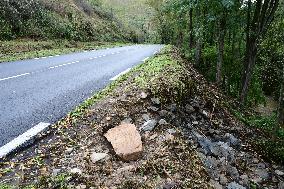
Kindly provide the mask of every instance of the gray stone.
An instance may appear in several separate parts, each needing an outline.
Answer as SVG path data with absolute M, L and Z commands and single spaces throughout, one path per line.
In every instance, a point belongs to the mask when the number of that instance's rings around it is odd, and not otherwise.
M 284 182 L 282 181 L 280 181 L 278 185 L 278 189 L 284 189 Z
M 151 98 L 151 101 L 156 105 L 160 105 L 160 99 L 158 98 Z
M 255 174 L 259 176 L 261 179 L 265 180 L 269 178 L 269 174 L 267 170 L 265 169 L 256 169 L 255 172 Z
M 186 104 L 185 109 L 186 112 L 190 114 L 194 112 L 195 111 L 194 107 L 190 106 L 192 105 Z
M 216 156 L 221 157 L 225 157 L 227 161 L 231 163 L 235 161 L 235 154 L 234 149 L 230 147 L 227 143 L 221 142 L 217 142 L 219 143 L 214 143 L 211 148 L 211 152 Z
M 167 117 L 168 113 L 169 112 L 165 110 L 161 110 L 160 112 L 159 110 L 159 115 L 164 118 Z
M 170 134 L 175 134 L 176 132 L 176 130 L 174 129 L 169 129 L 166 131 Z
M 240 180 L 241 184 L 245 185 L 245 186 L 249 185 L 249 177 L 245 174 L 240 176 Z
M 170 112 L 175 112 L 177 109 L 177 105 L 176 104 L 172 104 L 168 106 L 168 110 L 172 111 Z
M 152 106 L 151 105 L 148 109 L 153 111 L 156 112 L 160 109 L 159 108 Z
M 159 125 L 167 125 L 167 121 L 164 119 L 160 119 L 159 121 Z
M 275 173 L 279 176 L 284 176 L 284 172 L 283 172 L 279 170 L 275 170 Z
M 222 174 L 219 176 L 219 180 L 220 184 L 225 185 L 228 183 L 228 180 L 224 174 Z
M 70 170 L 70 173 L 74 174 L 78 174 L 81 175 L 82 173 L 82 171 L 78 168 L 74 168 Z
M 155 127 L 157 125 L 157 121 L 153 119 L 151 120 L 150 120 L 144 123 L 140 128 L 140 130 L 145 131 L 152 131 Z
M 259 169 L 263 169 L 267 167 L 266 166 L 264 163 L 258 163 L 257 166 Z
M 61 169 L 53 169 L 52 174 L 53 177 L 56 177 L 61 171 Z
M 142 117 L 145 121 L 149 121 L 150 120 L 150 116 L 147 114 L 143 114 Z
M 220 186 L 220 183 L 212 179 L 211 178 L 210 183 L 215 189 L 222 189 L 223 188 L 221 184 Z
M 90 157 L 92 162 L 95 163 L 101 160 L 106 158 L 108 154 L 106 153 L 92 153 Z
M 227 168 L 227 172 L 230 176 L 232 179 L 237 180 L 239 177 L 239 173 L 236 167 L 234 167 L 230 165 L 228 165 Z
M 239 147 L 240 145 L 240 140 L 233 136 L 232 134 L 226 133 L 225 135 L 225 139 L 228 144 L 232 146 Z
M 143 91 L 140 95 L 141 100 L 142 99 L 146 99 L 148 95 L 144 92 Z
M 134 121 L 130 118 L 125 118 L 122 122 L 121 120 L 121 124 L 130 124 Z
M 226 188 L 229 189 L 246 189 L 246 188 L 239 184 L 235 182 L 232 182 L 228 184 Z

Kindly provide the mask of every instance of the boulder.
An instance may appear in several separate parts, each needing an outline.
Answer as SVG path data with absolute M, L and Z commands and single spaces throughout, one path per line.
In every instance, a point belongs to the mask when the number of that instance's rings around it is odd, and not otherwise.
M 143 124 L 140 128 L 140 130 L 145 131 L 152 131 L 155 127 L 157 125 L 157 121 L 153 119 L 151 120 L 149 120 Z
M 104 135 L 111 144 L 116 154 L 124 160 L 126 161 L 137 160 L 141 154 L 142 152 L 142 144 L 141 137 L 134 124 L 122 124 L 112 129 L 111 129 Z
M 90 158 L 93 163 L 97 163 L 96 162 L 101 160 L 105 158 L 107 158 L 105 157 L 109 154 L 103 153 L 95 153 L 95 152 L 91 154 Z

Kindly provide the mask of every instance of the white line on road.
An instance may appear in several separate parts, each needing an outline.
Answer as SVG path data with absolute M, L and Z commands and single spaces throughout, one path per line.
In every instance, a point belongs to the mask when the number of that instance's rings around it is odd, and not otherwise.
M 124 71 L 120 73 L 114 77 L 109 80 L 113 81 L 117 79 L 121 76 L 127 73 L 132 69 L 130 68 L 129 68 Z
M 36 60 L 41 59 L 39 58 L 33 58 Z
M 0 79 L 0 81 L 2 81 L 15 78 L 27 75 L 30 75 L 32 73 L 26 73 L 18 75 L 17 75 L 5 78 Z
M 48 57 L 42 57 L 42 59 L 46 59 Z
M 50 126 L 50 124 L 48 123 L 44 123 L 42 122 L 27 131 L 0 148 L 0 158 L 2 158 L 6 156 L 10 153 L 22 146 L 26 143 L 30 142 L 35 136 Z

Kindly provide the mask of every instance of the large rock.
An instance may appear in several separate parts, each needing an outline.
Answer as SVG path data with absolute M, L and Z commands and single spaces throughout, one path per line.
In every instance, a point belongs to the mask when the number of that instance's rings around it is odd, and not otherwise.
M 138 159 L 142 152 L 142 144 L 141 137 L 134 124 L 122 124 L 112 129 L 111 129 L 104 135 L 107 139 L 112 145 L 116 154 L 124 160 L 129 161 Z
M 142 125 L 139 129 L 141 130 L 139 131 L 152 131 L 155 127 L 157 125 L 157 121 L 153 119 L 151 120 L 149 120 Z

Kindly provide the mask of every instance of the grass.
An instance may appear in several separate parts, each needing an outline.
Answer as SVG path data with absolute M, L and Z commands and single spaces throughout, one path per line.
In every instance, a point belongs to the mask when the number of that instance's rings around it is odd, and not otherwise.
M 172 46 L 168 44 L 161 52 L 159 56 L 148 59 L 147 63 L 142 65 L 136 69 L 142 74 L 134 80 L 141 87 L 150 90 L 155 96 L 159 97 L 162 101 L 167 102 L 172 101 L 180 103 L 185 99 L 186 95 L 191 95 L 194 91 L 195 85 L 190 76 L 188 70 L 179 57 L 175 55 L 179 52 Z
M 59 40 L 55 40 L 37 41 L 29 39 L 20 39 L 22 40 L 0 41 L 0 62 L 6 62 L 26 59 L 35 58 L 46 56 L 59 55 L 74 52 L 79 52 L 84 50 L 97 49 L 109 48 L 118 46 L 122 46 L 127 45 L 123 43 L 93 42 L 81 42 L 75 41 Z
M 239 111 L 233 110 L 231 110 L 236 117 L 244 123 L 249 126 L 257 129 L 264 134 L 262 135 L 264 136 L 258 136 L 258 138 L 253 138 L 252 142 L 258 151 L 268 160 L 281 163 L 284 163 L 284 128 L 279 128 L 277 125 L 277 119 L 275 114 L 270 116 L 266 116 L 252 115 L 249 116 L 244 114 Z M 279 129 L 274 129 L 277 128 Z

